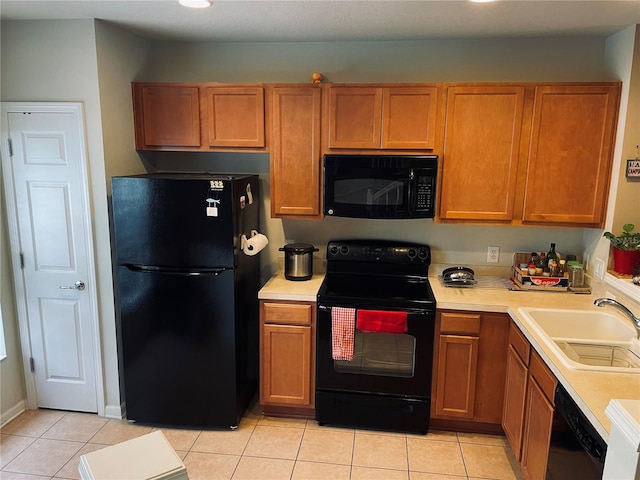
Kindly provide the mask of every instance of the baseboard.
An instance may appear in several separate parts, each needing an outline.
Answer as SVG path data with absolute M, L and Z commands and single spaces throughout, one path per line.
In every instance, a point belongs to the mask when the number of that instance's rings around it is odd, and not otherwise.
M 124 418 L 123 416 L 124 408 L 124 404 L 120 405 L 109 405 L 105 406 L 105 418 L 120 419 Z
M 0 427 L 3 427 L 22 413 L 26 410 L 26 400 L 21 400 L 20 402 L 2 413 L 0 416 Z

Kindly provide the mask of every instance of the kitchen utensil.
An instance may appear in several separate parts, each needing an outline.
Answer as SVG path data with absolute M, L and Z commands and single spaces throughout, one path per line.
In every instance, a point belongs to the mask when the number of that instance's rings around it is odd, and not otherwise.
M 470 287 L 476 284 L 477 282 L 474 278 L 475 271 L 468 267 L 459 266 L 455 267 L 451 267 L 443 270 L 442 277 L 444 285 L 450 287 Z
M 287 280 L 302 281 L 311 279 L 313 275 L 313 253 L 320 250 L 311 244 L 301 243 L 292 243 L 280 248 L 279 251 L 284 251 L 285 261 L 285 277 Z
M 452 267 L 445 269 L 442 273 L 443 281 L 447 282 L 458 281 L 473 281 L 475 273 L 473 269 L 468 267 L 458 266 L 456 267 Z

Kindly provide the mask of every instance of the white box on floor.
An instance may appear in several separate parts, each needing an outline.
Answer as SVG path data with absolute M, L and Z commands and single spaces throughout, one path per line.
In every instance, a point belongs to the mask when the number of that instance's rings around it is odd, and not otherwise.
M 188 480 L 186 468 L 161 431 L 155 431 L 146 435 L 89 453 L 81 456 L 78 469 L 82 480 Z

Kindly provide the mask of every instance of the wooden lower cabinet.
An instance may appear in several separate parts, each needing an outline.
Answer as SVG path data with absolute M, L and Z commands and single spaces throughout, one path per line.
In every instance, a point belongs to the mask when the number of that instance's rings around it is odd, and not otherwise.
M 553 399 L 557 381 L 536 352 L 531 350 L 530 345 L 516 326 L 512 323 L 510 329 L 502 426 L 515 456 L 519 461 L 525 478 L 529 480 L 545 480 L 546 472 L 554 409 Z
M 313 416 L 315 401 L 315 302 L 266 301 L 260 301 L 260 403 L 264 413 L 298 416 Z
M 534 378 L 530 377 L 527 392 L 525 415 L 525 424 L 523 436 L 522 456 L 520 462 L 525 478 L 533 480 L 545 480 L 546 474 L 547 460 L 549 449 L 554 407 Z
M 431 427 L 451 428 L 493 432 L 501 432 L 501 426 L 509 326 L 510 319 L 506 314 L 498 313 L 450 311 L 438 310 L 436 318 L 436 333 L 431 418 Z

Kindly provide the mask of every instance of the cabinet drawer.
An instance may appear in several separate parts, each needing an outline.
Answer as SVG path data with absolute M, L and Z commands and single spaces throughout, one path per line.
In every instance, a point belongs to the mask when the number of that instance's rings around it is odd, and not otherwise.
M 263 313 L 264 323 L 290 324 L 295 325 L 311 325 L 312 321 L 312 304 L 296 304 L 274 303 L 263 303 Z
M 441 313 L 441 319 L 440 334 L 465 334 L 478 335 L 480 331 L 480 321 L 481 315 L 477 314 Z
M 557 382 L 555 377 L 544 363 L 537 353 L 534 351 L 531 355 L 530 365 L 529 369 L 530 375 L 537 383 L 544 394 L 553 406 L 554 403 L 554 394 Z
M 521 332 L 516 325 L 512 322 L 510 327 L 509 338 L 509 343 L 517 353 L 525 365 L 525 366 L 529 366 L 530 346 L 528 341 Z

